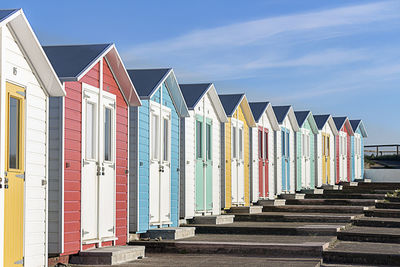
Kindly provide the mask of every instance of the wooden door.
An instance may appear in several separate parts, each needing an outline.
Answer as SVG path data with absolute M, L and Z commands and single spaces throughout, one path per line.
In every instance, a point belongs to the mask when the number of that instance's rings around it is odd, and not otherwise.
M 258 148 L 259 170 L 259 195 L 262 199 L 268 197 L 268 167 L 269 163 L 268 146 L 268 129 L 267 129 L 263 127 L 259 127 L 258 130 L 258 144 L 259 150 Z
M 239 162 L 238 151 L 238 139 L 237 120 L 232 118 L 231 121 L 232 126 L 231 129 L 231 176 L 232 204 L 236 204 L 239 202 L 238 195 L 238 166 Z
M 288 130 L 284 128 L 284 129 L 281 130 L 282 148 L 282 191 L 290 191 L 290 135 Z
M 100 136 L 100 154 L 99 160 L 100 164 L 99 187 L 99 235 L 100 239 L 106 239 L 115 236 L 115 205 L 116 183 L 115 179 L 116 175 L 116 112 L 115 108 L 116 104 L 115 97 L 110 94 L 104 94 L 102 98 L 102 107 L 100 117 L 101 124 L 99 136 Z
M 99 112 L 100 108 L 99 97 L 99 90 L 87 88 L 83 90 L 82 115 L 82 150 L 82 170 L 81 193 L 81 214 L 82 218 L 81 225 L 81 236 L 83 241 L 98 239 L 98 179 L 101 174 L 99 167 Z
M 244 127 L 243 122 L 239 121 L 238 122 L 238 155 L 239 153 L 237 172 L 238 172 L 237 176 L 238 186 L 238 201 L 240 204 L 244 204 L 245 200 L 245 188 L 244 161 Z
M 196 137 L 195 136 L 196 142 L 196 154 L 195 187 L 196 185 L 195 192 L 195 209 L 199 212 L 204 211 L 204 199 L 205 191 L 204 182 L 205 184 L 204 177 L 204 144 L 203 146 L 204 140 L 203 117 L 199 115 L 196 119 L 195 125 Z
M 6 156 L 5 154 L 6 165 L 4 181 L 4 237 L 4 266 L 23 265 L 23 254 L 24 240 L 23 236 L 24 228 L 24 190 L 25 168 L 25 89 L 19 86 L 14 85 L 10 83 L 6 83 L 6 143 Z
M 150 123 L 150 175 L 149 188 L 150 224 L 161 226 L 167 224 L 171 224 L 170 218 L 171 184 L 171 109 L 154 102 L 151 102 Z
M 205 167 L 206 181 L 205 186 L 205 197 L 206 201 L 205 202 L 206 210 L 208 211 L 212 210 L 213 206 L 213 171 L 212 150 L 213 152 L 212 143 L 212 120 L 207 118 L 206 120 L 205 141 Z

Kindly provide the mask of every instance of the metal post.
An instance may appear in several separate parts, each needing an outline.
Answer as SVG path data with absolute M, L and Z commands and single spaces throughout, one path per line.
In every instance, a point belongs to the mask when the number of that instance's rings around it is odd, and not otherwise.
M 379 155 L 379 148 L 380 147 L 376 146 L 376 157 L 380 156 Z
M 397 145 L 396 148 L 396 155 L 399 156 L 399 145 Z

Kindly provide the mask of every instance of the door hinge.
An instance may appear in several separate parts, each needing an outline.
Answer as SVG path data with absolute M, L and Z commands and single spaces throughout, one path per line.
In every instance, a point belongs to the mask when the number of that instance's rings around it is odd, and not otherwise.
M 25 98 L 26 98 L 26 94 L 25 91 L 17 91 L 17 93 Z
M 14 264 L 20 265 L 24 265 L 24 256 L 21 260 L 14 262 Z
M 83 98 L 85 99 L 90 98 L 90 95 L 86 94 L 86 92 L 83 92 Z
M 91 162 L 84 160 L 86 159 L 82 159 L 82 165 L 83 167 L 88 164 Z
M 24 180 L 25 182 L 25 171 L 23 174 L 20 174 L 14 175 L 18 178 L 20 178 Z
M 108 232 L 110 232 L 114 233 L 114 228 L 115 230 L 114 225 L 112 228 L 108 229 Z
M 44 179 L 43 178 L 41 183 L 43 187 L 44 186 L 47 185 L 47 180 Z
M 109 166 L 115 170 L 116 164 L 114 163 Z
M 82 229 L 82 236 L 86 236 L 84 235 L 89 234 L 89 231 L 84 231 L 86 230 Z
M 169 218 L 170 218 L 170 214 L 169 212 L 166 216 Z
M 115 103 L 109 103 L 110 106 L 114 108 L 115 108 Z

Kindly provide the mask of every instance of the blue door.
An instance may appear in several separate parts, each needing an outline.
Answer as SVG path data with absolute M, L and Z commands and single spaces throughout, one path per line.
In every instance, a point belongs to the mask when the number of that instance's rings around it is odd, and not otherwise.
M 283 127 L 281 131 L 282 145 L 281 149 L 282 155 L 282 191 L 290 191 L 290 139 L 290 135 L 288 130 L 284 128 Z

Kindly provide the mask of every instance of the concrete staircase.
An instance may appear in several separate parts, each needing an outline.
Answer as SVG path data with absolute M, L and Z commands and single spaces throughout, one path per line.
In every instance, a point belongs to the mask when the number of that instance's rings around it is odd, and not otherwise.
M 331 244 L 328 248 L 324 249 L 323 256 L 323 263 L 332 264 L 387 265 L 392 265 L 396 266 L 400 265 L 400 210 L 399 199 L 383 196 L 383 200 L 376 200 L 374 207 L 364 210 L 364 216 L 352 219 L 352 225 L 346 229 L 340 230 L 337 234 L 337 241 Z M 371 195 L 380 195 L 379 199 L 382 199 L 381 194 L 386 195 L 382 192 L 392 192 L 400 187 L 400 183 L 367 183 L 359 182 L 357 186 L 351 188 L 352 194 L 362 194 L 366 192 Z M 343 184 L 343 194 L 347 194 L 351 184 Z

